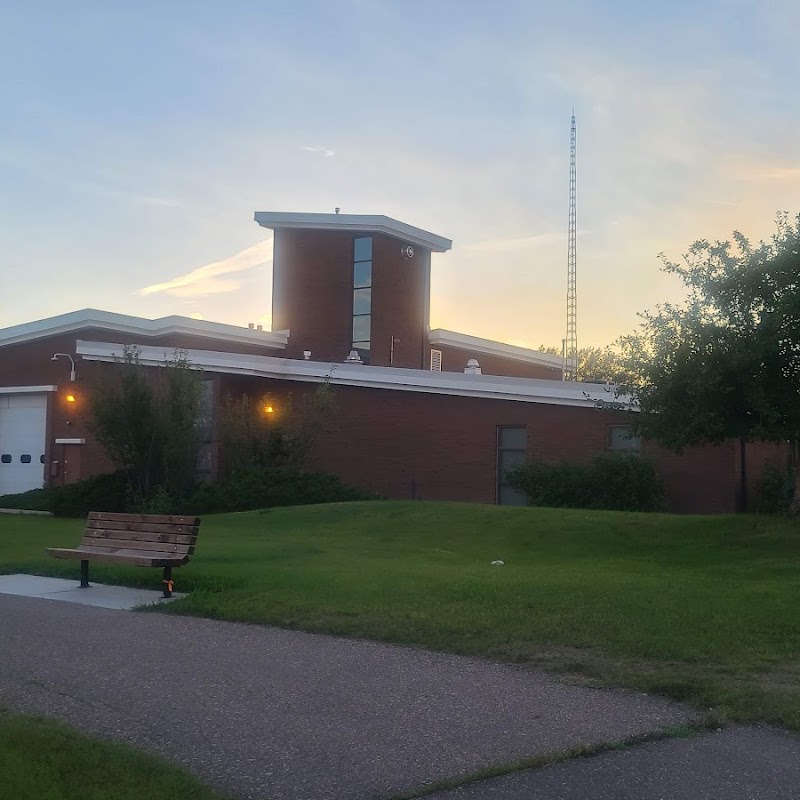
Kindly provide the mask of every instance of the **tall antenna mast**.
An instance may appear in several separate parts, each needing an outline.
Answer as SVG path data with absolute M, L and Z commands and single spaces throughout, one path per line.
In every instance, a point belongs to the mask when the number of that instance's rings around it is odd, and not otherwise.
M 565 347 L 564 374 L 564 381 L 577 381 L 578 352 L 577 337 L 577 285 L 576 262 L 576 121 L 574 109 L 571 120 L 570 143 L 569 209 L 568 238 L 567 304 L 567 323 Z

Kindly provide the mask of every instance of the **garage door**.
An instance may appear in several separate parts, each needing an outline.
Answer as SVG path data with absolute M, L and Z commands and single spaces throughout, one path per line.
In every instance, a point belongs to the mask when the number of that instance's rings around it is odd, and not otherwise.
M 46 436 L 47 396 L 43 394 L 19 395 L 8 394 L 0 396 L 0 495 L 22 492 L 42 487 L 44 482 L 44 459 Z

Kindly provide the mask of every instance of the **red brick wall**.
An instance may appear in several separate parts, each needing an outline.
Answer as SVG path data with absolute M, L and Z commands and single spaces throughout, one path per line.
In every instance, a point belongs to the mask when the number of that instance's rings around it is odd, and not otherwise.
M 746 444 L 745 465 L 747 484 L 747 510 L 752 511 L 757 510 L 760 497 L 760 484 L 765 472 L 770 466 L 783 470 L 787 468 L 791 452 L 789 443 L 751 442 Z M 741 448 L 737 443 L 736 448 L 736 479 L 739 486 L 741 479 Z
M 74 354 L 76 336 L 73 334 L 39 340 L 21 345 L 14 345 L 0 348 L 0 387 L 56 385 L 59 391 L 48 395 L 48 421 L 49 435 L 46 441 L 46 462 L 43 472 L 46 485 L 61 484 L 64 479 L 64 457 L 67 453 L 63 446 L 54 444 L 55 438 L 85 438 L 88 444 L 81 446 L 79 478 L 110 471 L 111 465 L 88 429 L 87 404 L 89 389 L 96 374 L 97 364 L 76 360 L 76 383 L 70 384 L 70 366 L 67 359 L 51 360 L 52 355 L 57 352 Z M 68 481 L 76 478 L 75 459 L 69 467 Z M 51 475 L 51 466 L 54 461 L 59 461 L 57 475 Z M 68 393 L 76 397 L 76 402 L 70 403 L 66 400 Z
M 550 461 L 583 461 L 607 450 L 608 425 L 628 422 L 627 414 L 594 409 L 397 391 L 336 387 L 337 413 L 316 454 L 316 467 L 338 474 L 345 481 L 391 498 L 416 498 L 494 503 L 496 499 L 496 431 L 498 425 L 527 425 L 529 457 Z M 718 447 L 689 448 L 682 456 L 645 442 L 643 453 L 654 460 L 664 480 L 669 510 L 681 513 L 731 513 L 736 511 L 737 479 L 734 442 Z M 275 381 L 263 382 L 252 379 L 252 392 L 271 391 L 279 406 L 283 394 L 308 391 L 311 387 Z M 244 389 L 248 379 L 234 379 L 238 392 Z
M 346 481 L 391 497 L 494 502 L 496 489 L 496 430 L 498 425 L 527 425 L 529 456 L 547 460 L 585 460 L 607 448 L 608 425 L 628 419 L 622 412 L 400 391 L 337 387 L 337 411 L 317 451 L 316 467 L 338 474 Z M 51 362 L 53 352 L 74 352 L 74 339 L 89 336 L 73 334 L 0 349 L 0 386 L 58 384 L 60 391 L 50 398 L 49 413 L 51 427 L 47 453 L 48 462 L 62 457 L 53 444 L 55 438 L 87 438 L 87 443 L 81 451 L 81 478 L 109 470 L 110 465 L 88 429 L 85 411 L 93 380 L 106 365 L 77 360 L 78 382 L 70 387 L 67 361 Z M 646 442 L 642 452 L 655 460 L 665 482 L 670 510 L 681 512 L 732 512 L 737 510 L 738 473 L 738 443 L 730 442 L 718 447 L 693 448 L 678 456 Z M 313 390 L 313 385 L 233 376 L 218 376 L 219 395 L 233 388 L 260 396 L 271 392 L 279 415 L 284 396 Z M 749 486 L 754 487 L 764 464 L 785 452 L 778 446 L 758 443 L 748 447 Z M 79 402 L 72 404 L 64 402 L 67 391 L 75 392 Z
M 738 494 L 735 443 L 728 441 L 721 445 L 688 448 L 681 454 L 662 448 L 652 442 L 643 442 L 642 452 L 644 456 L 652 459 L 656 464 L 663 481 L 669 510 L 678 513 L 733 513 L 737 511 L 737 498 Z
M 224 350 L 220 343 L 201 338 L 173 335 L 158 337 L 134 337 L 101 330 L 85 330 L 80 332 L 45 338 L 22 344 L 0 347 L 0 387 L 54 385 L 58 386 L 58 392 L 48 395 L 48 436 L 45 453 L 46 460 L 43 472 L 46 485 L 61 484 L 65 479 L 69 482 L 112 470 L 113 466 L 91 434 L 88 417 L 89 397 L 93 383 L 105 365 L 97 362 L 85 361 L 75 355 L 76 340 L 99 341 L 116 341 L 164 347 L 166 355 L 170 355 L 175 348 Z M 277 355 L 275 351 L 242 343 L 225 349 L 237 352 Z M 67 359 L 51 360 L 52 355 L 57 352 L 72 354 L 75 359 L 77 381 L 70 385 L 70 366 Z M 54 441 L 61 438 L 86 438 L 86 444 L 79 446 L 56 445 Z M 59 462 L 56 475 L 50 474 L 54 460 Z M 71 393 L 76 399 L 76 403 L 68 403 L 66 397 Z M 64 475 L 64 457 L 71 461 Z M 80 447 L 80 455 L 76 453 L 75 447 Z
M 353 232 L 282 229 L 275 232 L 273 279 L 273 330 L 289 329 L 291 333 L 286 355 L 290 358 L 303 358 L 303 350 L 310 350 L 314 361 L 343 362 L 351 349 L 352 339 L 353 283 L 353 240 L 362 235 Z M 420 368 L 423 360 L 427 301 L 427 272 L 430 261 L 430 251 L 415 246 L 413 259 L 403 258 L 399 239 L 373 234 L 371 365 L 389 366 L 392 335 L 396 338 L 393 365 L 401 367 Z
M 514 359 L 477 353 L 471 350 L 437 345 L 433 348 L 442 351 L 442 371 L 449 372 L 463 372 L 469 359 L 474 358 L 478 361 L 483 374 L 528 378 L 562 380 L 562 369 L 558 367 L 553 368 L 531 364 Z M 424 368 L 430 368 L 430 353 L 431 347 L 428 347 Z
M 373 286 L 372 343 L 371 364 L 378 366 L 390 366 L 391 338 L 395 336 L 393 366 L 409 368 L 423 368 L 427 343 L 428 286 L 427 275 L 430 268 L 430 250 L 414 245 L 414 257 L 407 259 L 401 253 L 402 244 L 399 240 L 384 236 L 374 236 L 373 241 Z

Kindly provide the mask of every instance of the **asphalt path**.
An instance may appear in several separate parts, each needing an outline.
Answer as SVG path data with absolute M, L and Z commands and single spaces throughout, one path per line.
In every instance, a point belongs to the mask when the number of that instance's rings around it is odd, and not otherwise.
M 124 740 L 182 764 L 204 780 L 238 798 L 281 800 L 370 800 L 423 789 L 434 782 L 470 774 L 481 768 L 575 747 L 620 740 L 692 721 L 693 711 L 666 700 L 631 691 L 601 690 L 563 684 L 544 674 L 481 660 L 371 642 L 257 626 L 159 614 L 141 614 L 0 594 L 0 702 L 18 712 L 51 715 L 93 735 Z
M 428 800 L 600 800 L 795 800 L 800 797 L 800 737 L 777 730 L 763 727 L 732 727 L 719 732 L 690 738 L 676 738 L 640 745 L 626 750 L 577 759 L 539 769 L 512 774 L 428 796 Z

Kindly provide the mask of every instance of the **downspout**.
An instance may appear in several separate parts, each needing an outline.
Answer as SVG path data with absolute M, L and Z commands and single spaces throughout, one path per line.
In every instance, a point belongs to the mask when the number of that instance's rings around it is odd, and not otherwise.
M 747 491 L 748 487 L 747 472 L 746 445 L 747 443 L 745 438 L 741 436 L 740 441 L 740 512 L 746 512 L 748 505 L 748 498 Z

